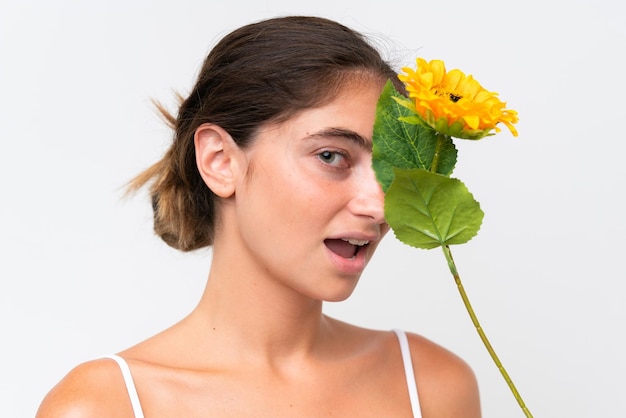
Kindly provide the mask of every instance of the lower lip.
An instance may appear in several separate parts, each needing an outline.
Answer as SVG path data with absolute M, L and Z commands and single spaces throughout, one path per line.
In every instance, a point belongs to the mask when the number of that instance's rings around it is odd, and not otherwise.
M 327 251 L 332 262 L 337 269 L 342 273 L 348 275 L 360 275 L 364 270 L 367 263 L 366 256 L 367 251 L 368 253 L 368 246 L 363 246 L 365 247 L 360 248 L 356 255 L 351 258 L 345 258 L 335 253 L 327 248 Z

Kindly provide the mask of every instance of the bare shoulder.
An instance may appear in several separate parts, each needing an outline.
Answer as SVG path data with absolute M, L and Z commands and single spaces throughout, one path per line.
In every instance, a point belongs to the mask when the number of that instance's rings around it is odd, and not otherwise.
M 132 409 L 119 366 L 112 359 L 98 359 L 81 364 L 73 369 L 56 385 L 50 391 L 43 400 L 36 415 L 37 418 L 69 418 L 90 416 L 91 417 L 115 417 L 133 416 Z
M 474 372 L 466 362 L 455 354 L 441 346 L 419 335 L 407 333 L 414 367 L 423 416 L 428 417 L 459 417 L 476 418 L 481 417 L 478 385 Z

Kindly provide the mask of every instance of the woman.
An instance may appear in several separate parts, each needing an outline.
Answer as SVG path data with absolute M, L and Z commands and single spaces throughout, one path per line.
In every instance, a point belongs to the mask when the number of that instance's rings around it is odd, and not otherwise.
M 194 88 L 171 122 L 175 130 L 173 144 L 163 159 L 133 181 L 131 191 L 151 183 L 156 231 L 168 244 L 185 252 L 212 245 L 213 257 L 205 291 L 197 307 L 179 323 L 157 335 L 110 358 L 99 359 L 77 366 L 46 396 L 37 415 L 41 417 L 110 416 L 187 417 L 244 417 L 249 416 L 296 417 L 336 416 L 341 417 L 480 417 L 477 385 L 473 373 L 460 358 L 418 335 L 358 328 L 323 315 L 322 301 L 342 301 L 352 293 L 362 272 L 388 228 L 383 217 L 383 195 L 371 167 L 371 140 L 377 99 L 387 79 L 399 83 L 394 72 L 362 36 L 336 22 L 314 17 L 287 17 L 263 21 L 240 28 L 222 39 L 207 57 Z

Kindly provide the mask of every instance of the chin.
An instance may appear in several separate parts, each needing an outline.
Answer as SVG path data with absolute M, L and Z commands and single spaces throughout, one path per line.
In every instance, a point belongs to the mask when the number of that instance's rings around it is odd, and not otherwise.
M 322 295 L 321 300 L 328 302 L 341 302 L 347 300 L 353 293 L 356 287 L 356 283 L 352 284 L 348 287 L 349 286 L 341 286 L 344 288 L 338 288 L 333 291 L 326 292 Z M 348 278 L 344 280 L 349 280 Z

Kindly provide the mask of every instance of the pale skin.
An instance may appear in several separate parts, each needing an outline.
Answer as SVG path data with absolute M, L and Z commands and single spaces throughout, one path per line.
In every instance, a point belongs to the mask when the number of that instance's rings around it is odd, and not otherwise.
M 304 110 L 284 123 L 263 126 L 253 144 L 244 150 L 238 148 L 225 130 L 209 123 L 197 128 L 195 142 L 198 168 L 207 186 L 221 199 L 211 267 L 205 291 L 197 307 L 184 319 L 165 331 L 120 353 L 130 365 L 146 417 L 329 417 L 412 417 L 398 341 L 394 333 L 359 328 L 323 315 L 322 302 L 345 300 L 352 292 L 367 262 L 388 229 L 383 216 L 383 194 L 371 168 L 371 141 L 376 102 L 383 86 L 380 80 L 367 79 L 347 84 L 335 100 L 319 108 Z M 417 334 L 408 334 L 423 418 L 480 417 L 478 389 L 472 370 L 458 357 Z M 133 417 L 131 406 L 119 368 L 111 359 L 99 359 L 79 365 L 49 392 L 39 409 L 37 417 Z M 368 242 L 351 258 L 340 257 L 329 248 L 327 240 L 342 238 Z

